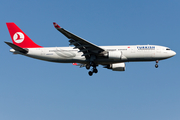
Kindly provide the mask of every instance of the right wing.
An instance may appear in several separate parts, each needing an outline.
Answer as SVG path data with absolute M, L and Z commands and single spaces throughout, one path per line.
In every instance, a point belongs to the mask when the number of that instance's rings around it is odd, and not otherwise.
M 102 54 L 105 50 L 92 43 L 89 42 L 77 36 L 66 30 L 62 28 L 57 24 L 55 22 L 53 23 L 55 28 L 64 35 L 71 40 L 69 40 L 70 44 L 70 45 L 74 45 L 75 47 L 73 48 L 78 48 L 79 50 L 79 52 L 83 52 L 83 57 L 84 55 L 87 59 L 88 58 L 92 55 L 100 55 L 101 52 Z

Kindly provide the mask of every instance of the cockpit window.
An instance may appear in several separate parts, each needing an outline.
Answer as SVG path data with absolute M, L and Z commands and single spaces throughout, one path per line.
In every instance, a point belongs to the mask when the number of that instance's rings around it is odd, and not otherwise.
M 166 48 L 166 50 L 172 50 L 170 48 Z

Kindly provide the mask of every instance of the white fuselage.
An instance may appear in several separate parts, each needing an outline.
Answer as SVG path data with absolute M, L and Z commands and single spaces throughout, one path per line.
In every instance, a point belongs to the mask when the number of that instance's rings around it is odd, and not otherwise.
M 175 55 L 176 53 L 168 48 L 163 46 L 151 45 L 133 45 L 129 46 L 99 46 L 109 52 L 119 52 L 120 56 L 120 58 L 118 59 L 111 59 L 107 57 L 101 57 L 96 59 L 95 62 L 99 64 L 103 64 L 118 63 L 122 62 L 141 61 L 152 61 L 166 59 L 171 57 Z M 82 56 L 83 54 L 82 52 L 78 52 L 79 50 L 80 49 L 75 49 L 72 47 L 45 47 L 43 48 L 28 48 L 29 51 L 26 55 L 25 53 L 26 56 L 38 59 L 52 62 L 67 63 L 85 63 L 90 62 L 84 57 L 86 56 Z M 15 53 L 17 52 L 12 49 L 10 51 Z

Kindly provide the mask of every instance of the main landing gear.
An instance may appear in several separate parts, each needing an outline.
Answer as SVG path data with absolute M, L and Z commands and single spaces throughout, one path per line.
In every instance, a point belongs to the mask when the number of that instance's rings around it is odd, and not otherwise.
M 158 68 L 158 62 L 160 61 L 156 60 L 155 68 Z
M 93 73 L 97 73 L 99 71 L 95 68 L 93 68 L 91 72 L 90 70 L 88 73 L 90 77 L 91 75 L 92 77 Z
M 89 70 L 91 66 L 93 67 L 91 71 L 88 72 L 89 76 L 92 76 L 94 72 L 95 73 L 98 73 L 98 71 L 96 67 L 96 66 L 98 66 L 93 63 L 89 64 L 87 64 L 86 67 L 87 70 Z

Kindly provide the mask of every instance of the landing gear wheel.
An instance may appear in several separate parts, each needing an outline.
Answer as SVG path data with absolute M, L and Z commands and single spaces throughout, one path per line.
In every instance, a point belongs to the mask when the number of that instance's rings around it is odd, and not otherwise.
M 89 76 L 92 76 L 94 74 L 92 73 L 94 72 L 90 71 L 88 72 Z
M 158 64 L 155 64 L 155 67 L 158 68 Z
M 94 69 L 93 70 L 94 73 L 98 73 L 98 71 L 96 68 Z
M 89 70 L 91 66 L 89 65 L 91 64 L 87 64 L 86 67 L 87 70 Z

